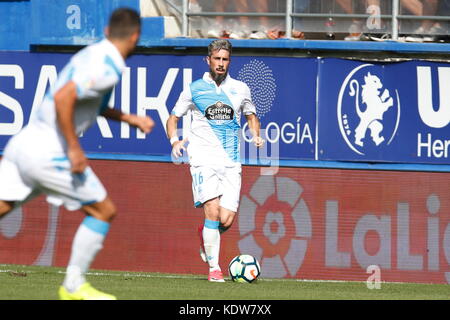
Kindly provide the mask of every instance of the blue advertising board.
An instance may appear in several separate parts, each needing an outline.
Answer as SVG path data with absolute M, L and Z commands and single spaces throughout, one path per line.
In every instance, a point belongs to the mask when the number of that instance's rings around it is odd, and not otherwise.
M 242 119 L 241 155 L 244 164 L 274 164 L 266 161 L 285 160 L 347 161 L 368 163 L 450 164 L 450 63 L 422 61 L 386 62 L 381 63 L 329 58 L 260 57 L 236 56 L 231 61 L 230 76 L 245 82 L 249 86 L 261 123 L 262 135 L 267 141 L 265 149 L 255 152 L 248 138 L 245 118 Z M 114 106 L 125 112 L 150 115 L 155 121 L 156 127 L 147 137 L 134 128 L 99 117 L 96 124 L 80 138 L 86 151 L 91 154 L 132 155 L 170 159 L 170 146 L 166 138 L 165 123 L 183 88 L 209 70 L 203 55 L 134 55 L 127 60 L 128 66 L 114 92 Z M 57 74 L 67 62 L 72 54 L 50 53 L 0 52 L 0 151 L 4 148 L 7 140 L 27 123 L 32 110 L 38 106 L 46 91 L 55 81 Z M 180 122 L 180 137 L 190 128 L 189 115 Z
M 338 160 L 372 162 L 428 163 L 437 164 L 450 164 L 450 64 L 424 61 L 412 61 L 392 63 L 370 63 L 337 59 L 323 59 L 319 65 L 319 115 L 318 124 L 319 136 L 318 151 L 320 160 Z
M 298 159 L 315 160 L 316 124 L 316 92 L 317 58 L 249 57 L 236 55 L 232 60 L 230 71 L 231 76 L 247 83 L 250 88 L 261 121 L 262 135 L 267 141 L 267 149 L 263 155 L 254 153 L 246 133 L 245 119 L 242 122 L 242 136 L 241 151 L 244 163 L 257 164 L 255 158 Z M 134 55 L 127 60 L 127 68 L 114 92 L 115 107 L 129 113 L 147 114 L 155 120 L 156 127 L 147 137 L 134 128 L 99 117 L 96 124 L 82 135 L 80 140 L 87 153 L 129 154 L 170 157 L 170 145 L 166 138 L 165 123 L 183 88 L 193 81 L 201 77 L 208 69 L 204 55 Z M 27 123 L 33 108 L 37 106 L 44 96 L 45 92 L 55 81 L 57 74 L 70 58 L 71 54 L 0 52 L 0 150 L 3 150 L 7 140 Z M 180 130 L 189 128 L 189 122 L 184 120 L 180 124 Z

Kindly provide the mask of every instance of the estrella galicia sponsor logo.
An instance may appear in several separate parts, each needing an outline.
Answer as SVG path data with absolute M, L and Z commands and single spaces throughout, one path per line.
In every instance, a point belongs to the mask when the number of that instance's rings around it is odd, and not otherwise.
M 217 101 L 216 103 L 212 105 L 207 107 L 205 111 L 205 117 L 209 120 L 232 120 L 234 117 L 234 111 L 232 107 L 220 101 Z
M 343 83 L 339 93 L 337 109 L 337 117 L 341 134 L 349 148 L 356 153 L 360 155 L 365 155 L 375 152 L 379 152 L 380 148 L 390 145 L 394 139 L 399 125 L 400 117 L 400 99 L 398 91 L 395 88 L 389 87 L 383 82 L 383 71 L 382 67 L 371 64 L 364 64 L 355 68 L 348 74 Z

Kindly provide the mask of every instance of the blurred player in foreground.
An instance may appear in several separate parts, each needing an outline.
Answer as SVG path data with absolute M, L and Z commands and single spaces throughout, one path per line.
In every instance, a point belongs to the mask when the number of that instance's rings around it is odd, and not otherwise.
M 210 70 L 200 79 L 190 84 L 190 86 L 183 90 L 167 122 L 167 132 L 172 148 L 173 157 L 180 157 L 184 149 L 189 154 L 190 171 L 193 179 L 192 186 L 195 207 L 204 207 L 204 224 L 199 227 L 199 232 L 201 243 L 200 254 L 203 260 L 209 264 L 209 273 L 208 280 L 215 282 L 225 282 L 219 264 L 220 240 L 220 234 L 228 229 L 233 223 L 239 204 L 241 181 L 241 169 L 239 145 L 240 123 L 241 112 L 245 115 L 256 147 L 261 147 L 265 141 L 260 137 L 260 123 L 256 115 L 256 109 L 251 100 L 250 90 L 246 84 L 230 77 L 228 73 L 232 50 L 231 44 L 228 40 L 219 39 L 210 43 L 206 59 Z M 190 109 L 192 113 L 192 125 L 189 137 L 180 141 L 177 132 L 177 123 Z M 186 150 L 185 144 L 188 138 L 189 142 Z
M 139 38 L 141 22 L 138 13 L 131 9 L 119 8 L 112 13 L 109 24 L 105 30 L 106 39 L 85 48 L 73 56 L 70 61 L 60 73 L 54 88 L 47 93 L 42 103 L 30 120 L 29 124 L 10 140 L 5 148 L 4 156 L 0 164 L 0 217 L 42 193 L 47 194 L 47 201 L 55 205 L 64 204 L 68 210 L 80 209 L 86 214 L 73 239 L 70 259 L 63 284 L 59 290 L 59 298 L 66 300 L 112 300 L 116 297 L 97 290 L 86 281 L 85 275 L 97 253 L 102 247 L 111 222 L 116 214 L 116 208 L 102 184 L 88 164 L 87 159 L 81 147 L 78 136 L 94 123 L 99 114 L 109 119 L 126 122 L 148 134 L 154 125 L 152 118 L 125 114 L 108 106 L 114 85 L 118 83 L 125 66 L 125 58 L 133 52 Z

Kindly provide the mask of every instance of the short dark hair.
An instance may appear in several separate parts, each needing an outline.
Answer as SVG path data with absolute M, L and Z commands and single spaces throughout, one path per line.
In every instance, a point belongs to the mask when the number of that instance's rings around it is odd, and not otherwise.
M 112 12 L 110 17 L 108 26 L 109 28 L 109 37 L 116 39 L 123 39 L 128 37 L 132 35 L 135 31 L 140 31 L 141 25 L 141 20 L 138 12 L 133 9 L 129 8 L 118 8 Z
M 232 51 L 232 47 L 231 42 L 225 39 L 218 39 L 211 42 L 208 47 L 208 55 L 210 58 L 213 52 L 213 51 L 224 50 L 228 50 L 231 56 Z

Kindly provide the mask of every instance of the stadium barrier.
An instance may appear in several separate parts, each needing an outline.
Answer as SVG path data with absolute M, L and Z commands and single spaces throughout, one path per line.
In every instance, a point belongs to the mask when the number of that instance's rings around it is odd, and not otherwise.
M 224 269 L 234 256 L 240 253 L 252 254 L 261 261 L 262 277 L 328 280 L 366 281 L 371 276 L 370 267 L 377 266 L 380 271 L 380 280 L 390 282 L 450 283 L 450 181 L 447 173 L 375 171 L 336 169 L 280 168 L 277 175 L 261 175 L 261 168 L 244 166 L 241 203 L 235 225 L 222 237 L 221 263 Z M 91 165 L 103 182 L 117 205 L 119 213 L 111 228 L 103 249 L 98 255 L 92 267 L 97 269 L 198 274 L 205 274 L 208 266 L 200 260 L 198 253 L 199 242 L 196 227 L 203 222 L 202 210 L 193 207 L 188 166 L 169 163 L 91 160 Z M 41 197 L 21 209 L 16 210 L 0 222 L 0 263 L 55 266 L 63 267 L 67 264 L 73 235 L 82 219 L 81 214 L 50 206 Z
M 382 281 L 450 283 L 449 155 L 449 100 L 447 87 L 450 67 L 444 62 L 416 61 L 386 62 L 349 61 L 344 59 L 247 56 L 235 56 L 231 75 L 249 83 L 270 149 L 263 155 L 254 153 L 243 135 L 244 164 L 241 203 L 236 224 L 224 235 L 221 261 L 224 268 L 232 257 L 240 253 L 251 253 L 261 260 L 263 278 L 327 279 L 365 281 L 372 265 L 380 268 Z M 189 171 L 186 164 L 171 164 L 169 144 L 165 137 L 164 123 L 182 88 L 205 72 L 206 66 L 201 55 L 137 55 L 129 59 L 127 69 L 113 96 L 118 107 L 125 111 L 151 115 L 157 122 L 154 131 L 146 138 L 128 127 L 108 122 L 100 116 L 96 125 L 80 138 L 92 165 L 118 206 L 119 213 L 104 247 L 93 267 L 103 269 L 204 274 L 206 265 L 199 260 L 196 228 L 203 220 L 201 210 L 193 208 Z M 62 266 L 67 263 L 71 239 L 82 218 L 80 214 L 47 205 L 42 197 L 11 214 L 0 222 L 0 262 L 7 263 Z M 25 124 L 71 54 L 53 53 L 0 52 L 0 151 L 11 136 Z M 383 112 L 375 114 L 363 134 L 357 129 L 370 109 L 370 102 Z M 373 96 L 362 94 L 366 88 Z
M 449 151 L 450 147 L 449 45 L 375 42 L 241 40 L 232 42 L 237 52 L 230 71 L 233 76 L 249 84 L 268 146 L 257 154 L 246 139 L 245 125 L 242 133 L 243 173 L 241 204 L 235 225 L 224 236 L 221 261 L 223 268 L 237 253 L 251 253 L 261 261 L 262 277 L 366 281 L 374 265 L 381 269 L 381 281 L 437 283 L 450 283 Z M 126 112 L 148 114 L 156 120 L 155 130 L 147 137 L 125 125 L 114 124 L 99 117 L 96 125 L 80 138 L 92 165 L 118 206 L 119 214 L 93 267 L 101 269 L 205 274 L 206 265 L 199 260 L 196 228 L 203 220 L 201 210 L 193 208 L 188 165 L 171 163 L 169 144 L 165 137 L 164 124 L 182 88 L 205 73 L 204 55 L 190 54 L 189 50 L 205 50 L 209 39 L 163 39 L 162 18 L 144 19 L 144 36 L 139 44 L 151 49 L 166 48 L 164 54 L 141 54 L 132 57 L 113 96 L 116 106 Z M 0 155 L 9 138 L 23 127 L 72 54 L 29 52 L 31 45 L 83 45 L 100 39 L 108 10 L 125 2 L 121 0 L 102 3 L 90 11 L 91 1 L 79 1 L 75 8 L 70 1 L 58 1 L 53 8 L 46 0 L 0 1 L 0 15 L 6 23 L 1 26 L 0 51 Z M 83 216 L 48 205 L 42 196 L 0 221 L 0 263 L 66 266 L 73 235 Z M 274 49 L 274 56 L 253 54 L 257 49 Z M 185 117 L 179 134 L 190 127 Z M 127 5 L 138 7 L 138 1 L 127 1 Z

